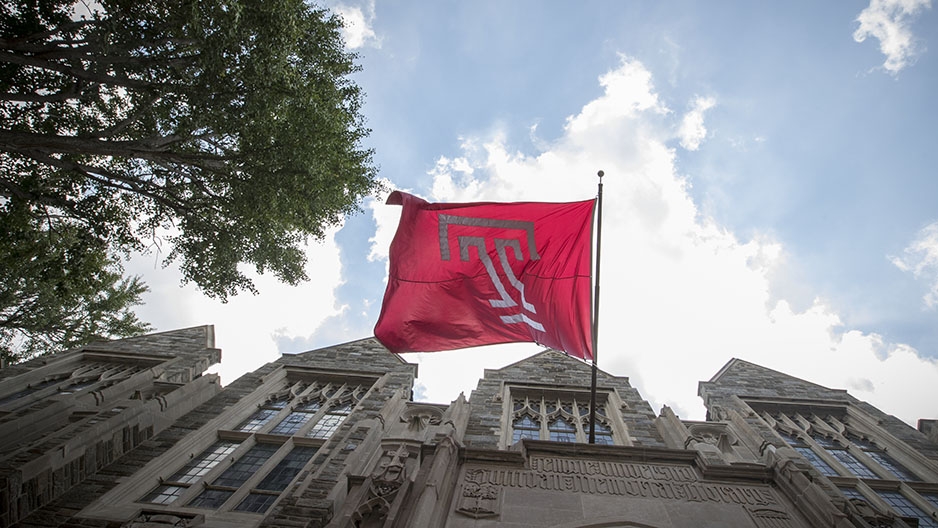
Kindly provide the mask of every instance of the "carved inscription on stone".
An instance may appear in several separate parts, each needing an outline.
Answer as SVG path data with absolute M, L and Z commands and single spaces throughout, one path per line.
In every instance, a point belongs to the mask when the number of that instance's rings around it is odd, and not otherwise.
M 532 457 L 529 470 L 486 468 L 469 468 L 465 474 L 466 487 L 488 485 L 509 488 L 531 489 L 643 498 L 745 505 L 764 507 L 778 504 L 776 497 L 769 489 L 765 488 L 700 482 L 695 471 L 691 467 L 636 463 L 627 463 L 581 460 L 547 457 Z

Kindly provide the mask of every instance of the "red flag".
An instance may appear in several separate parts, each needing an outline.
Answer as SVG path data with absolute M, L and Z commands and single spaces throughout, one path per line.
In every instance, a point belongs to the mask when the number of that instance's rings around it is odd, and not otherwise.
M 390 248 L 390 275 L 380 315 L 375 328 L 375 336 L 393 352 L 439 351 L 506 342 L 536 342 L 583 359 L 592 359 L 591 324 L 591 234 L 594 200 L 569 203 L 496 203 L 432 204 L 406 193 L 393 192 L 386 203 L 403 206 L 400 223 Z

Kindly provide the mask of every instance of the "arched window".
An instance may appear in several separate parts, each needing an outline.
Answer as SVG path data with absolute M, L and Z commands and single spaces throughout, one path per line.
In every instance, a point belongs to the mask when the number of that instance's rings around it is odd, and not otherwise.
M 557 418 L 548 424 L 549 438 L 551 441 L 564 442 L 576 442 L 576 428 L 565 420 L 564 418 Z
M 520 417 L 515 419 L 513 423 L 513 443 L 525 438 L 538 440 L 540 436 L 540 424 L 528 415 L 523 415 Z

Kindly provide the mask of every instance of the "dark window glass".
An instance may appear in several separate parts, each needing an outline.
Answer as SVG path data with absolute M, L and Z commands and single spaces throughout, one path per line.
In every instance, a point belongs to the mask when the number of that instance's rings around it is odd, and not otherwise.
M 228 441 L 219 441 L 201 453 L 199 456 L 192 459 L 182 468 L 166 480 L 171 482 L 184 483 L 191 483 L 198 480 L 229 455 L 238 447 L 239 443 Z
M 901 480 L 910 481 L 922 481 L 918 477 L 913 474 L 904 466 L 885 453 L 880 451 L 867 451 L 866 453 L 878 463 Z
M 278 414 L 279 410 L 269 409 L 259 409 L 246 420 L 236 428 L 236 430 L 246 432 L 256 432 Z
M 277 499 L 278 495 L 265 494 L 259 493 L 249 493 L 234 510 L 240 511 L 258 513 L 265 513 L 269 508 Z
M 898 491 L 876 491 L 892 508 L 897 513 L 901 516 L 917 518 L 919 522 L 918 526 L 921 528 L 938 528 L 938 522 L 933 519 L 925 512 Z
M 278 450 L 279 446 L 268 444 L 258 444 L 253 447 L 231 466 L 222 473 L 213 483 L 214 486 L 222 486 L 236 488 L 240 486 L 247 480 Z
M 62 394 L 71 394 L 79 392 L 92 386 L 98 383 L 99 379 L 97 378 L 94 378 L 76 382 L 69 385 L 63 389 L 59 391 Z
M 308 412 L 292 412 L 270 431 L 271 434 L 288 435 L 292 435 L 314 416 L 314 413 Z
M 851 453 L 845 450 L 840 449 L 827 451 L 846 467 L 850 472 L 859 477 L 865 478 L 875 479 L 879 477 Z
M 921 496 L 931 503 L 937 508 L 938 508 L 938 493 L 920 493 Z
M 514 421 L 513 428 L 513 442 L 516 442 L 523 438 L 532 439 L 539 439 L 540 429 L 540 425 L 529 416 L 525 415 Z
M 845 497 L 854 499 L 858 499 L 866 501 L 866 499 L 856 488 L 848 487 L 840 488 L 840 490 L 844 495 Z
M 822 459 L 808 447 L 796 446 L 792 447 L 801 454 L 824 475 L 829 476 L 837 476 L 839 475 L 836 470 Z
M 60 376 L 59 378 L 48 379 L 38 383 L 31 385 L 24 389 L 0 399 L 0 405 L 1 405 L 11 402 L 48 387 L 56 384 L 62 380 Z
M 350 413 L 351 405 L 346 403 L 329 410 L 311 429 L 306 436 L 313 438 L 328 438 L 332 436 L 344 420 L 346 416 Z
M 550 440 L 560 442 L 576 442 L 576 428 L 572 425 L 562 418 L 556 419 L 548 425 Z
M 839 449 L 844 448 L 839 443 L 834 440 L 821 435 L 812 435 L 812 438 L 821 446 L 826 448 Z
M 258 489 L 269 491 L 282 491 L 302 469 L 308 462 L 316 451 L 316 448 L 310 447 L 296 447 L 273 468 L 267 475 L 257 486 Z
M 322 406 L 322 402 L 318 400 L 315 400 L 304 403 L 296 409 L 309 412 L 315 412 L 319 410 Z
M 594 438 L 595 444 L 602 445 L 614 445 L 612 431 L 607 425 L 597 422 L 594 428 Z
M 188 489 L 187 487 L 167 485 L 161 485 L 152 491 L 142 499 L 142 502 L 147 502 L 157 504 L 168 504 L 174 501 L 183 493 Z
M 229 490 L 205 489 L 199 495 L 189 502 L 188 506 L 200 508 L 218 509 L 234 492 Z

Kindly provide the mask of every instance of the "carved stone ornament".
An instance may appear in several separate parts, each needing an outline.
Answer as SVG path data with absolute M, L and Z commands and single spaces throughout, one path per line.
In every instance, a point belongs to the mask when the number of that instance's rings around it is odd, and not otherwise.
M 747 508 L 746 509 L 756 526 L 760 528 L 787 528 L 791 526 L 791 516 L 783 510 L 772 508 Z
M 443 412 L 438 408 L 430 405 L 412 404 L 405 409 L 400 418 L 401 422 L 408 424 L 408 429 L 414 431 L 421 431 L 431 425 L 440 425 L 443 417 Z
M 706 424 L 692 424 L 688 426 L 688 430 L 689 436 L 685 442 L 685 447 L 695 442 L 702 442 L 716 447 L 722 452 L 726 454 L 732 453 L 734 446 L 739 444 L 738 440 L 729 430 L 725 424 L 704 423 Z
M 485 472 L 481 470 L 469 470 L 466 474 L 465 482 L 458 498 L 456 512 L 475 519 L 498 516 L 499 511 L 500 494 L 498 487 L 490 483 L 480 481 Z
M 406 477 L 406 462 L 410 455 L 406 445 L 400 445 L 395 449 L 389 449 L 384 452 L 381 460 L 372 475 L 372 496 L 381 497 L 385 497 L 392 494 L 398 490 Z
M 890 527 L 894 526 L 895 520 L 890 516 L 882 514 L 866 501 L 858 498 L 848 498 L 848 508 L 852 506 L 856 513 L 864 519 L 871 526 L 877 528 Z
M 189 514 L 165 512 L 143 511 L 135 518 L 121 525 L 121 528 L 186 528 L 199 526 L 203 524 L 204 520 L 204 516 L 200 514 Z

